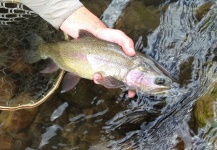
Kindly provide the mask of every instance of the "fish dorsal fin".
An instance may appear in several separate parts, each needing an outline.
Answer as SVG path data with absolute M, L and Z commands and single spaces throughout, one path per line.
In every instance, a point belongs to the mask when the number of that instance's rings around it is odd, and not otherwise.
M 91 37 L 95 38 L 95 36 L 89 32 L 85 30 L 81 29 L 79 30 L 79 34 L 78 38 L 84 38 Z

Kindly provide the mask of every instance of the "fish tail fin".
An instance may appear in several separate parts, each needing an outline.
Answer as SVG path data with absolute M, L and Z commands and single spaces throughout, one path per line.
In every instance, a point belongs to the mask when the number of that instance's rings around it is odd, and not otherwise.
M 38 50 L 39 45 L 43 43 L 44 43 L 44 41 L 41 37 L 34 33 L 33 33 L 29 36 L 30 42 L 30 48 L 24 58 L 24 61 L 27 63 L 31 64 L 37 62 L 42 59 L 40 56 L 40 54 Z

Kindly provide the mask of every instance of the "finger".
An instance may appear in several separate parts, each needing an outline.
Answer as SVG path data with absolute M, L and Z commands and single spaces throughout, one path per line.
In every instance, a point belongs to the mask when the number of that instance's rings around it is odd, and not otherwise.
M 134 56 L 136 54 L 134 48 L 134 41 L 133 43 L 132 39 L 129 38 L 126 34 L 122 32 L 122 38 L 118 38 L 117 41 L 118 39 L 117 44 L 119 44 L 120 45 L 125 53 L 130 56 Z
M 134 43 L 132 39 L 128 37 L 125 33 L 119 30 L 107 28 L 103 28 L 105 29 L 98 30 L 96 34 L 97 37 L 108 41 L 113 42 L 121 46 L 123 50 L 126 54 L 130 56 L 134 56 L 136 54 L 134 48 Z
M 125 33 L 119 30 L 113 30 L 117 36 L 113 36 L 113 38 L 114 42 L 121 46 L 123 50 L 126 54 L 130 56 L 134 56 L 136 54 L 134 48 L 134 43 L 132 39 L 128 37 Z
M 103 78 L 102 77 L 99 73 L 95 73 L 97 74 L 94 74 L 94 76 L 93 80 L 95 84 L 100 84 L 96 81 Z
M 129 44 L 132 42 L 125 42 L 122 46 L 124 52 L 129 56 L 134 56 L 136 54 L 134 48 L 131 46 L 129 46 L 133 44 Z
M 128 97 L 131 98 L 132 98 L 137 94 L 133 91 L 129 90 L 128 93 Z

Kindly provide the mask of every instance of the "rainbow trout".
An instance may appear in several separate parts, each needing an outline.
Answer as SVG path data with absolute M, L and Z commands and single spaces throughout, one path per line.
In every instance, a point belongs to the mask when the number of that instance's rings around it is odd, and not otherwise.
M 127 87 L 131 90 L 137 90 L 146 94 L 158 94 L 169 90 L 172 80 L 168 77 L 157 67 L 153 61 L 149 59 L 139 52 L 133 57 L 127 56 L 119 45 L 106 41 L 99 39 L 95 37 L 90 33 L 84 30 L 80 30 L 78 39 L 76 39 L 69 41 L 63 41 L 54 43 L 36 42 L 33 44 L 39 43 L 35 49 L 37 53 L 38 59 L 45 59 L 49 58 L 52 59 L 53 63 L 50 63 L 45 69 L 40 72 L 45 73 L 51 73 L 55 71 L 60 68 L 68 72 L 64 77 L 62 83 L 62 92 L 67 91 L 76 86 L 80 78 L 84 78 L 92 80 L 95 73 L 100 73 L 103 78 L 99 80 L 97 80 L 99 83 L 107 88 L 118 88 Z M 31 61 L 33 60 L 31 57 Z

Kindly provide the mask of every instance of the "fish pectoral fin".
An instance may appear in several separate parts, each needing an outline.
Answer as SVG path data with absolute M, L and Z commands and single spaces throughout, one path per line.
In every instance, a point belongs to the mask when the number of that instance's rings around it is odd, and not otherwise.
M 80 79 L 81 78 L 73 73 L 67 72 L 64 76 L 62 81 L 61 92 L 62 93 L 66 92 L 75 87 L 79 81 Z
M 41 69 L 40 73 L 52 73 L 56 72 L 59 68 L 52 60 L 53 59 L 48 58 L 48 63 L 46 67 L 42 70 Z
M 120 88 L 125 87 L 125 84 L 121 81 L 118 80 L 113 77 L 109 76 L 108 76 L 106 77 L 105 77 L 101 79 L 97 79 L 96 81 L 107 88 Z

